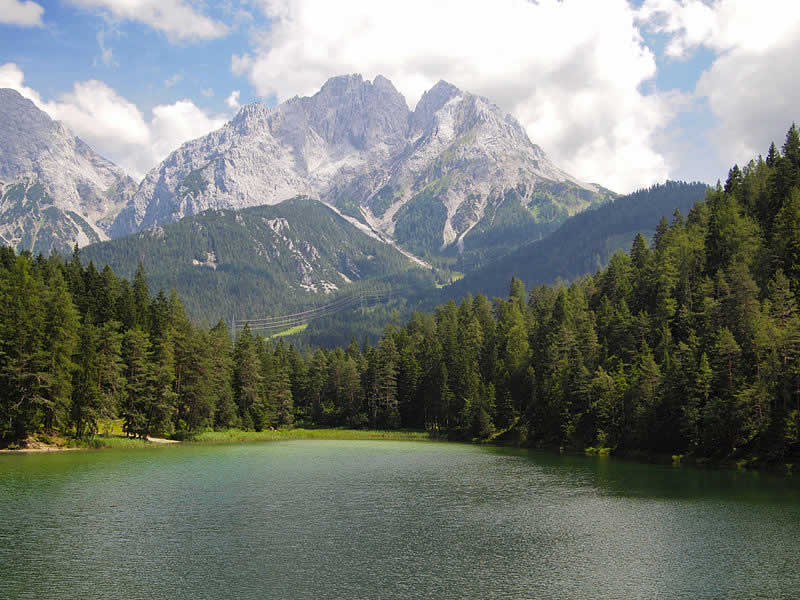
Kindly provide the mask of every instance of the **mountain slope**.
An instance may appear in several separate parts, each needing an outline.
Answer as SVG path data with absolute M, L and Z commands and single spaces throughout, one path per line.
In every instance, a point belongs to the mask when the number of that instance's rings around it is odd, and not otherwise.
M 484 98 L 464 92 L 442 81 L 424 94 L 412 113 L 403 97 L 386 78 L 378 77 L 371 83 L 356 75 L 331 78 L 314 96 L 288 100 L 273 109 L 259 103 L 244 106 L 236 117 L 219 130 L 183 145 L 149 173 L 112 228 L 114 236 L 137 231 L 207 210 L 275 204 L 295 195 L 305 195 L 323 201 L 371 227 L 377 233 L 425 256 L 439 255 L 449 248 L 488 248 L 480 236 L 467 236 L 479 224 L 482 231 L 497 229 L 493 219 L 502 203 L 517 203 L 519 210 L 509 210 L 515 225 L 531 225 L 531 234 L 538 237 L 552 230 L 568 216 L 613 196 L 605 189 L 583 183 L 556 167 L 538 146 L 531 142 L 518 122 Z
M 685 215 L 697 201 L 702 200 L 708 188 L 706 184 L 669 181 L 616 199 L 612 202 L 592 210 L 588 210 L 567 220 L 559 229 L 543 240 L 528 244 L 473 272 L 443 290 L 445 298 L 459 298 L 467 293 L 482 293 L 490 297 L 507 295 L 509 281 L 514 275 L 528 285 L 549 284 L 558 278 L 570 280 L 595 271 L 605 266 L 613 253 L 620 249 L 628 250 L 636 234 L 641 232 L 652 236 L 654 226 L 662 216 L 670 217 L 677 208 Z
M 303 307 L 326 303 L 339 292 L 348 293 L 365 285 L 386 286 L 385 279 L 412 271 L 409 277 L 427 277 L 427 285 L 432 287 L 427 271 L 393 248 L 367 235 L 331 209 L 316 201 L 305 198 L 295 198 L 273 206 L 254 207 L 242 210 L 209 211 L 127 237 L 89 246 L 82 251 L 83 259 L 99 265 L 109 264 L 117 274 L 131 278 L 140 260 L 154 290 L 176 288 L 192 316 L 212 321 L 233 316 L 242 319 L 296 312 Z
M 112 221 L 135 191 L 135 182 L 115 165 L 96 153 L 85 143 L 14 90 L 0 88 L 0 237 L 7 245 L 46 253 L 53 249 L 63 250 L 75 244 L 84 245 L 100 239 L 107 239 Z
M 69 209 L 62 210 L 47 192 L 39 179 L 22 177 L 9 184 L 0 184 L 0 242 L 11 247 L 29 250 L 47 255 L 54 250 L 65 253 L 76 243 L 83 245 L 101 240 L 100 234 L 80 215 Z

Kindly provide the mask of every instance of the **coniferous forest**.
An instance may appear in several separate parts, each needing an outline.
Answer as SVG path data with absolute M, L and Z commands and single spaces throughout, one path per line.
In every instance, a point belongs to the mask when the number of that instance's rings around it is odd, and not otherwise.
M 286 342 L 262 339 L 244 328 L 233 342 L 224 322 L 209 328 L 192 323 L 175 293 L 152 295 L 142 268 L 129 283 L 107 268 L 83 267 L 77 250 L 69 260 L 0 250 L 0 437 L 11 441 L 39 431 L 59 431 L 82 438 L 94 436 L 100 420 L 119 416 L 129 436 L 166 435 L 185 438 L 208 428 L 260 429 L 301 425 L 424 429 L 451 439 L 497 438 L 529 445 L 574 449 L 601 448 L 620 453 L 681 454 L 712 460 L 751 458 L 766 462 L 787 461 L 800 455 L 800 136 L 793 125 L 780 151 L 773 143 L 765 157 L 731 169 L 726 181 L 713 189 L 685 215 L 678 211 L 658 223 L 651 241 L 637 235 L 629 253 L 615 253 L 606 269 L 568 284 L 526 290 L 520 279 L 511 280 L 508 297 L 490 300 L 480 295 L 441 305 L 431 314 L 416 313 L 406 324 L 389 323 L 376 345 L 354 340 L 345 348 L 299 350 Z

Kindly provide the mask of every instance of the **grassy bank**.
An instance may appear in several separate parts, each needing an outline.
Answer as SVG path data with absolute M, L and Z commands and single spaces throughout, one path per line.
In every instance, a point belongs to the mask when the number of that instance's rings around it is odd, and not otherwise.
M 320 439 L 331 440 L 401 440 L 426 441 L 430 439 L 426 432 L 416 431 L 398 431 L 339 429 L 310 429 L 297 428 L 293 429 L 287 429 L 256 431 L 247 431 L 235 429 L 220 431 L 211 431 L 200 433 L 191 439 L 191 443 L 257 442 L 266 441 Z
M 290 429 L 255 431 L 247 431 L 236 429 L 203 432 L 186 441 L 190 444 L 240 443 L 297 440 L 383 440 L 406 441 L 427 441 L 431 439 L 426 432 L 340 429 L 309 429 L 298 428 Z M 85 449 L 123 449 L 128 450 L 159 447 L 179 444 L 166 440 L 128 438 L 118 431 L 116 425 L 112 423 L 99 434 L 88 440 L 60 437 L 46 436 L 45 441 L 31 437 L 29 445 L 13 445 L 0 451 L 5 452 L 38 452 Z
M 156 443 L 141 439 L 128 438 L 120 434 L 97 435 L 89 439 L 77 439 L 72 437 L 55 434 L 40 434 L 29 436 L 24 440 L 0 446 L 0 452 L 25 453 L 53 452 L 71 450 L 111 448 L 126 449 L 145 448 L 155 446 Z
M 144 439 L 129 438 L 121 435 L 98 435 L 88 440 L 73 440 L 73 446 L 90 449 L 103 449 L 107 448 L 118 449 L 132 449 L 147 448 L 159 445 Z

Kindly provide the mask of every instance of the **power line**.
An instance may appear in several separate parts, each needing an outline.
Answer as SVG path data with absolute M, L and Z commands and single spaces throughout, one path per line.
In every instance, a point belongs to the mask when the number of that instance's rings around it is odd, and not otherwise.
M 338 298 L 327 304 L 302 311 L 283 315 L 271 316 L 249 319 L 233 319 L 233 335 L 247 324 L 251 330 L 265 332 L 288 329 L 306 324 L 313 320 L 332 315 L 357 306 L 371 306 L 391 299 L 391 292 L 363 291 L 359 293 Z

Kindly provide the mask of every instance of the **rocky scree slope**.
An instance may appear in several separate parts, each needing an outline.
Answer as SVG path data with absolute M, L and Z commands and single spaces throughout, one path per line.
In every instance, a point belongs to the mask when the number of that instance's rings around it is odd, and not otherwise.
M 108 239 L 110 227 L 119 212 L 132 197 L 136 187 L 136 183 L 118 167 L 92 150 L 87 144 L 14 90 L 0 88 L 0 242 L 14 247 L 47 253 L 53 249 L 62 251 L 77 243 L 82 246 L 95 241 Z

